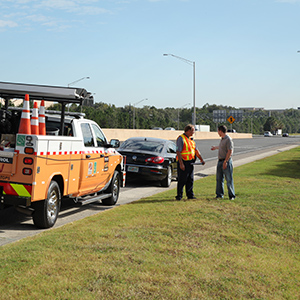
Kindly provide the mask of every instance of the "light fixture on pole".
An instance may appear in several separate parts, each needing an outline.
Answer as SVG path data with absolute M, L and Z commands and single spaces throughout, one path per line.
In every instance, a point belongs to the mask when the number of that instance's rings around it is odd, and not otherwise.
M 172 56 L 180 60 L 181 60 L 186 63 L 193 66 L 193 124 L 195 127 L 196 123 L 196 103 L 195 96 L 195 62 L 181 57 L 177 56 L 173 54 L 163 54 L 163 56 Z
M 179 131 L 179 113 L 180 109 L 184 108 L 186 106 L 191 104 L 189 103 L 186 104 L 177 109 L 178 111 L 178 128 L 177 128 Z
M 136 105 L 142 102 L 143 101 L 149 100 L 147 99 L 149 98 L 145 98 L 139 101 L 134 104 L 133 105 L 133 129 L 135 129 L 135 105 Z
M 90 77 L 83 77 L 75 81 L 68 84 L 68 88 L 69 87 L 74 84 L 82 80 L 86 79 L 90 79 Z

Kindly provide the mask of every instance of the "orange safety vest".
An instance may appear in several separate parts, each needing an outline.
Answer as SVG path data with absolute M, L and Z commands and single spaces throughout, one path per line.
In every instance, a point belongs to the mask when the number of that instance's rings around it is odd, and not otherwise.
M 186 135 L 183 134 L 179 136 L 181 136 L 183 140 L 183 148 L 181 152 L 182 159 L 186 161 L 195 159 L 195 152 L 196 146 L 195 142 L 186 136 Z M 178 158 L 177 159 L 178 161 Z

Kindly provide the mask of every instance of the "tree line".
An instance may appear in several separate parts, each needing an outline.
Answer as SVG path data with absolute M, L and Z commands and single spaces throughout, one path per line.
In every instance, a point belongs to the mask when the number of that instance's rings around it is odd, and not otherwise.
M 139 108 L 128 105 L 124 107 L 117 107 L 113 105 L 101 102 L 88 106 L 78 106 L 74 104 L 69 107 L 70 111 L 86 113 L 86 118 L 91 119 L 98 123 L 103 128 L 115 128 L 132 129 L 133 125 L 137 129 L 151 129 L 154 127 L 162 127 L 160 128 L 172 127 L 179 130 L 183 130 L 186 124 L 192 123 L 193 108 L 182 108 L 180 109 L 171 107 L 161 108 L 157 108 L 153 106 L 145 106 Z M 238 132 L 258 134 L 263 134 L 264 130 L 274 132 L 278 129 L 282 129 L 282 132 L 295 133 L 300 133 L 300 110 L 294 109 L 287 109 L 283 111 L 249 110 L 244 110 L 242 121 L 235 122 L 231 125 L 228 121 L 221 123 L 228 127 L 234 129 Z M 226 110 L 228 117 L 230 110 L 237 110 L 232 106 L 210 105 L 207 103 L 202 108 L 196 107 L 196 123 L 200 125 L 210 125 L 210 130 L 214 132 L 219 124 L 214 123 L 213 118 L 213 110 Z M 56 104 L 48 109 L 60 110 L 60 104 Z M 135 123 L 133 120 L 135 115 Z

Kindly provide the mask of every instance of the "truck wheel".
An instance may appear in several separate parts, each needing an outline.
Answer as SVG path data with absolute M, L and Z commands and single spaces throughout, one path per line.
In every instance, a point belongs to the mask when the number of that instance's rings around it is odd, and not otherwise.
M 161 181 L 161 185 L 164 187 L 169 187 L 171 185 L 172 177 L 172 168 L 169 166 L 168 165 L 167 172 L 167 176 Z
M 51 181 L 50 185 L 48 190 L 47 199 L 34 203 L 33 206 L 34 210 L 33 219 L 34 224 L 39 228 L 45 229 L 48 228 L 52 227 L 55 223 L 57 219 L 60 208 L 61 200 L 61 194 L 59 186 L 57 182 L 55 181 Z
M 105 205 L 109 206 L 110 205 L 115 205 L 117 202 L 119 196 L 120 188 L 120 173 L 117 171 L 115 171 L 111 182 L 107 190 L 106 191 L 107 193 L 111 193 L 113 195 L 108 198 L 104 199 L 102 199 L 102 204 Z

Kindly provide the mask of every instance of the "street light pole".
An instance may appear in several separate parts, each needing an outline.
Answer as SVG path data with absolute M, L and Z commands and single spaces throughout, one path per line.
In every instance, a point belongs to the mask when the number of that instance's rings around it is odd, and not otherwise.
M 139 101 L 134 104 L 133 105 L 133 129 L 135 129 L 135 105 L 136 105 L 142 102 L 143 101 L 149 100 L 147 99 L 149 98 L 144 98 L 146 99 L 143 99 Z
M 180 60 L 181 60 L 186 63 L 193 66 L 193 122 L 192 120 L 194 127 L 196 124 L 196 111 L 195 88 L 195 61 L 192 61 L 179 56 L 177 56 L 173 54 L 163 54 L 163 56 L 172 56 Z
M 190 103 L 188 103 L 184 105 L 177 109 L 178 111 L 178 131 L 179 129 L 179 110 L 188 105 L 190 105 Z

